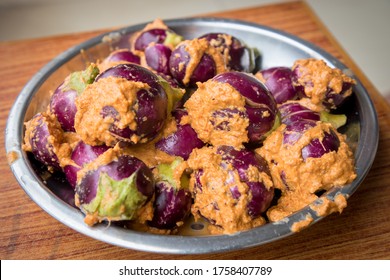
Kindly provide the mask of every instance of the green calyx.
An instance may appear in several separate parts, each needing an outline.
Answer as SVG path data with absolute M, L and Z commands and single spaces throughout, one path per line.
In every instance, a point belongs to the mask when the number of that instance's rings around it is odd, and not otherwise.
M 168 81 L 166 81 L 163 77 L 159 76 L 158 77 L 159 83 L 163 88 L 167 95 L 168 100 L 168 104 L 167 108 L 168 114 L 169 115 L 173 109 L 175 104 L 179 101 L 180 101 L 183 96 L 185 92 L 184 90 L 179 88 L 175 88 L 170 85 Z
M 260 60 L 261 58 L 261 54 L 257 48 L 253 48 L 247 47 L 249 54 L 249 66 L 248 71 L 252 73 L 255 73 L 260 70 L 261 64 Z
M 89 65 L 85 70 L 81 71 L 77 71 L 70 74 L 69 80 L 67 86 L 70 89 L 75 90 L 78 94 L 79 95 L 83 92 L 88 84 L 92 84 L 99 73 L 99 68 L 94 64 Z
M 173 47 L 173 48 L 177 46 L 178 44 L 184 40 L 184 38 L 180 35 L 177 34 L 173 32 L 169 32 L 169 30 L 163 44 L 169 46 Z
M 147 201 L 147 197 L 138 191 L 136 183 L 137 171 L 129 177 L 118 181 L 113 179 L 106 173 L 102 172 L 100 175 L 96 197 L 88 204 L 83 205 L 84 210 L 89 213 L 97 213 L 100 218 L 106 218 L 110 220 L 130 220 L 134 219 L 140 207 Z
M 324 122 L 331 123 L 333 127 L 334 127 L 337 129 L 342 126 L 346 124 L 347 120 L 347 119 L 346 115 L 340 114 L 331 114 L 325 111 L 324 111 L 320 113 L 320 120 Z
M 189 178 L 185 173 L 181 174 L 180 181 L 181 182 L 177 182 L 177 180 L 175 180 L 175 173 L 176 169 L 184 160 L 180 157 L 176 157 L 176 158 L 172 163 L 168 164 L 161 164 L 157 165 L 157 168 L 159 176 L 159 180 L 167 182 L 169 184 L 177 190 L 181 189 L 182 188 L 189 188 Z
M 264 140 L 266 138 L 275 130 L 281 125 L 281 117 L 279 112 L 278 111 L 275 117 L 274 123 L 272 127 L 268 132 L 263 135 L 262 139 Z

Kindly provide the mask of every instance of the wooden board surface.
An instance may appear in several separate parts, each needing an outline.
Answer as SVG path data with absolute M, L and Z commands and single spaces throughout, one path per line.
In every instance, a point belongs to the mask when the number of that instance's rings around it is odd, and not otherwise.
M 109 30 L 62 35 L 36 39 L 0 43 L 0 127 L 2 132 L 0 136 L 0 210 L 0 259 L 7 259 L 390 259 L 390 124 L 390 107 L 380 95 L 363 73 L 348 56 L 307 5 L 301 2 L 288 2 L 281 4 L 271 5 L 211 14 L 206 16 L 212 16 L 242 20 L 262 24 L 288 32 L 313 43 L 329 52 L 350 67 L 363 83 L 375 104 L 380 124 L 380 138 L 378 154 L 369 174 L 356 192 L 348 201 L 348 206 L 341 215 L 334 214 L 299 233 L 275 242 L 252 248 L 226 253 L 199 255 L 170 255 L 141 252 L 117 247 L 92 239 L 76 232 L 60 223 L 45 212 L 30 199 L 16 181 L 7 163 L 4 146 L 4 134 L 9 110 L 18 94 L 29 79 L 42 67 L 53 58 L 70 47 Z

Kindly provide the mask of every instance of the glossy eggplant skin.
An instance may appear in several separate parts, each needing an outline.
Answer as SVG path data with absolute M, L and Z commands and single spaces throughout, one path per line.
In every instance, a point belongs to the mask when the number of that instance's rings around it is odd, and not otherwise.
M 332 151 L 337 151 L 340 145 L 340 140 L 332 128 L 329 132 L 324 132 L 324 135 L 321 139 L 317 138 L 312 139 L 306 146 L 302 148 L 302 156 L 304 160 L 311 157 L 315 158 L 319 158 L 323 156 L 323 155 Z M 304 119 L 298 121 L 292 122 L 286 125 L 283 136 L 283 145 L 293 145 L 311 128 L 315 127 L 318 122 Z
M 185 188 L 177 189 L 169 183 L 165 181 L 161 181 L 156 183 L 156 190 L 154 206 L 154 213 L 153 218 L 149 225 L 160 229 L 174 229 L 189 216 L 192 203 L 192 196 L 190 191 Z
M 62 139 L 63 131 L 60 124 L 57 120 L 53 115 L 44 112 L 35 114 L 33 117 L 26 125 L 26 132 L 25 139 L 26 149 L 30 150 L 36 159 L 43 164 L 52 169 L 57 170 L 61 170 L 60 161 L 59 155 L 57 154 L 59 145 L 62 143 Z
M 281 123 L 287 124 L 298 121 L 303 120 L 301 119 L 306 120 L 319 121 L 321 118 L 320 113 L 313 111 L 297 102 L 288 102 L 281 104 L 278 108 L 280 113 L 281 119 Z
M 127 63 L 131 63 L 140 64 L 140 57 L 129 49 L 120 49 L 112 52 L 105 58 L 104 62 L 121 62 L 121 64 Z
M 71 160 L 75 163 L 67 165 L 64 167 L 64 172 L 67 179 L 72 188 L 74 189 L 77 183 L 77 172 L 81 170 L 85 164 L 89 163 L 98 158 L 98 156 L 102 154 L 110 148 L 104 145 L 96 146 L 92 146 L 87 144 L 80 140 L 73 150 L 71 156 Z
M 153 29 L 144 31 L 138 36 L 134 44 L 134 48 L 141 51 L 145 50 L 151 43 L 163 43 L 166 38 L 167 34 L 167 30 L 165 29 L 159 28 L 155 28 Z
M 265 82 L 264 82 L 266 86 L 274 97 L 277 104 L 282 104 L 288 101 L 298 99 L 298 93 L 293 84 L 292 78 L 293 74 L 291 68 L 285 67 L 273 67 L 259 71 L 261 75 Z
M 196 148 L 200 148 L 204 146 L 204 143 L 197 136 L 197 134 L 190 124 L 181 124 L 180 122 L 183 116 L 187 115 L 186 110 L 182 109 L 177 109 L 172 112 L 173 118 L 175 119 L 176 127 L 177 127 L 176 131 L 165 137 L 157 141 L 155 145 L 156 148 L 172 156 L 177 156 L 181 157 L 185 160 L 187 160 L 191 152 Z
M 165 44 L 152 44 L 154 45 L 150 45 L 145 49 L 144 53 L 147 66 L 158 73 L 161 73 L 165 75 L 170 75 L 169 62 L 169 61 L 172 51 L 169 47 L 164 45 Z
M 171 47 L 169 48 L 174 48 L 179 42 L 183 40 L 182 36 L 176 33 L 172 30 L 166 27 L 162 28 L 153 28 L 145 30 L 140 31 L 137 35 L 134 42 L 134 49 L 138 51 L 145 51 L 148 46 L 155 44 L 161 44 Z
M 176 79 L 182 86 L 187 87 L 195 87 L 197 82 L 204 82 L 214 77 L 218 72 L 217 67 L 217 63 L 211 55 L 207 52 L 203 52 L 199 60 L 196 65 L 192 66 L 192 70 L 188 78 L 189 65 L 193 57 L 187 50 L 187 46 L 198 39 L 194 39 L 193 41 L 186 41 L 178 45 L 172 52 L 169 62 L 169 67 L 172 77 Z
M 74 127 L 74 123 L 75 115 L 77 111 L 77 106 L 76 108 L 75 100 L 77 96 L 77 92 L 72 89 L 67 89 L 63 83 L 56 89 L 51 98 L 50 104 L 51 110 L 57 117 L 57 118 L 60 123 L 62 128 L 66 131 L 75 131 Z

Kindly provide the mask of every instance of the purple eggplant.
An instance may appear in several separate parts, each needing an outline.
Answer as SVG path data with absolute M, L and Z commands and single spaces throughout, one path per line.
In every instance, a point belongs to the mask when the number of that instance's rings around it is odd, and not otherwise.
M 121 140 L 132 144 L 147 142 L 155 138 L 162 128 L 167 116 L 168 98 L 166 93 L 157 76 L 149 70 L 139 65 L 133 64 L 120 64 L 104 71 L 97 77 L 95 83 L 89 87 L 79 99 L 77 105 L 84 109 L 76 114 L 76 130 L 87 144 L 92 145 L 99 145 L 104 144 L 112 146 Z M 102 132 L 91 136 L 91 130 L 101 131 Z M 97 104 L 94 106 L 90 106 L 91 103 Z
M 180 124 L 182 117 L 188 113 L 183 109 L 176 109 L 172 114 L 176 124 L 176 131 L 163 138 L 156 142 L 155 147 L 160 150 L 170 155 L 182 157 L 186 161 L 193 149 L 203 147 L 205 143 L 198 138 L 196 133 L 194 129 L 188 124 Z
M 173 229 L 180 225 L 189 215 L 192 203 L 192 196 L 188 184 L 189 179 L 186 174 L 182 174 L 179 182 L 175 181 L 174 176 L 177 168 L 184 161 L 179 158 L 174 160 L 171 164 L 161 164 L 157 166 L 159 173 L 159 179 L 156 184 L 155 189 L 154 214 L 150 226 L 162 229 Z
M 26 123 L 25 144 L 25 150 L 31 151 L 35 158 L 40 162 L 52 169 L 61 170 L 60 161 L 58 154 L 60 146 L 63 140 L 63 131 L 60 124 L 57 120 L 54 115 L 43 112 L 35 115 L 31 120 Z
M 110 53 L 104 60 L 104 62 L 122 62 L 122 64 L 127 63 L 131 63 L 140 64 L 140 57 L 129 49 L 119 49 Z
M 302 148 L 301 153 L 303 159 L 305 160 L 311 157 L 318 158 L 329 152 L 333 151 L 337 151 L 340 145 L 340 141 L 338 137 L 335 133 L 333 129 L 330 129 L 329 132 L 323 131 L 323 135 L 319 135 L 318 138 L 314 138 L 306 145 Z M 286 127 L 283 134 L 283 144 L 293 145 L 311 128 L 315 127 L 318 123 L 316 121 L 312 121 L 305 119 L 303 119 L 298 121 L 289 123 Z
M 92 83 L 99 72 L 99 70 L 96 65 L 92 64 L 85 71 L 74 72 L 68 76 L 60 86 L 56 89 L 51 97 L 50 102 L 50 109 L 56 116 L 62 127 L 64 131 L 75 131 L 74 126 L 74 122 L 75 116 L 77 109 L 75 102 L 76 97 L 82 93 L 87 85 Z
M 153 197 L 155 189 L 155 184 L 152 172 L 142 161 L 135 157 L 127 155 L 115 155 L 110 159 L 109 155 L 103 160 L 97 162 L 92 168 L 88 168 L 88 165 L 79 171 L 81 174 L 75 189 L 78 205 L 82 211 L 86 214 L 86 223 L 92 225 L 103 220 L 117 221 L 122 220 L 132 220 L 136 219 L 140 208 L 142 207 Z
M 309 144 L 302 148 L 302 157 L 305 161 L 308 158 L 319 158 L 323 156 L 323 155 L 333 151 L 337 151 L 340 145 L 340 141 L 338 137 L 333 130 L 329 130 L 331 131 L 329 133 L 325 132 L 324 136 L 321 140 L 318 138 L 312 140 Z
M 109 149 L 106 145 L 95 146 L 91 146 L 83 142 L 84 141 L 80 141 L 73 150 L 71 155 L 71 159 L 75 165 L 66 165 L 64 168 L 64 172 L 68 181 L 73 188 L 75 188 L 77 181 L 77 172 L 82 169 L 85 164 L 89 163 L 98 158 L 98 156 L 102 154 Z
M 274 194 L 273 188 L 267 188 L 263 181 L 254 181 L 248 175 L 248 171 L 251 167 L 255 167 L 260 173 L 264 172 L 270 179 L 271 177 L 270 172 L 266 161 L 262 157 L 250 150 L 245 149 L 237 150 L 229 146 L 222 146 L 217 149 L 217 153 L 222 155 L 223 166 L 225 169 L 227 165 L 231 164 L 235 170 L 237 170 L 240 180 L 248 185 L 251 198 L 247 206 L 249 215 L 253 218 L 259 217 L 264 212 L 268 209 L 273 198 Z M 230 190 L 235 199 L 239 199 L 240 194 L 236 187 L 235 187 Z
M 298 102 L 286 102 L 278 107 L 280 113 L 281 119 L 281 123 L 287 124 L 298 121 L 303 119 L 306 120 L 319 121 L 320 119 L 320 113 L 314 111 L 302 105 Z
M 292 68 L 292 77 L 294 86 L 301 96 L 309 98 L 313 104 L 323 106 L 327 109 L 336 109 L 342 105 L 347 98 L 352 94 L 353 86 L 356 82 L 350 77 L 346 75 L 339 69 L 330 67 L 322 60 L 312 58 L 308 59 L 296 60 Z
M 338 133 L 331 124 L 320 121 L 314 121 L 306 119 L 301 119 L 286 125 L 282 125 L 277 129 L 263 142 L 263 146 L 256 151 L 268 161 L 274 183 L 276 188 L 281 190 L 281 196 L 276 205 L 271 207 L 266 213 L 270 221 L 276 221 L 282 219 L 306 206 L 314 201 L 317 197 L 317 192 L 322 191 L 326 191 L 335 186 L 341 186 L 352 182 L 356 177 L 353 154 L 346 141 L 345 137 Z
M 68 89 L 64 89 L 64 84 L 61 84 L 55 91 L 51 98 L 50 103 L 51 111 L 55 114 L 63 129 L 67 131 L 75 131 L 74 126 L 74 120 L 77 109 L 75 101 L 77 94 L 76 90 Z
M 182 189 L 176 190 L 173 186 L 166 182 L 161 181 L 156 183 L 156 190 L 154 206 L 155 208 L 153 218 L 149 225 L 156 228 L 165 229 L 172 229 L 180 225 L 188 216 L 190 212 L 192 202 L 192 198 L 191 193 L 188 189 Z
M 302 120 L 307 120 L 316 122 L 317 121 L 321 121 L 330 123 L 337 129 L 342 126 L 346 124 L 347 119 L 346 115 L 342 114 L 332 114 L 326 111 L 317 112 L 310 109 L 303 105 L 298 101 L 290 101 L 283 104 L 278 107 L 280 113 L 281 119 L 281 123 L 288 124 Z
M 279 116 L 276 102 L 273 97 L 262 83 L 252 75 L 241 72 L 225 72 L 216 76 L 204 83 L 199 83 L 198 87 L 184 105 L 188 112 L 189 118 L 189 122 L 197 133 L 199 138 L 206 143 L 209 143 L 215 146 L 228 144 L 235 147 L 240 147 L 246 143 L 257 145 L 274 129 L 279 125 Z
M 228 83 L 238 91 L 241 95 L 245 97 L 245 105 L 246 113 L 249 119 L 248 135 L 250 143 L 256 143 L 262 141 L 263 138 L 279 124 L 279 119 L 277 105 L 273 96 L 261 82 L 255 77 L 242 72 L 225 72 L 214 77 L 213 80 L 223 83 Z
M 292 70 L 287 67 L 273 67 L 259 71 L 261 78 L 260 80 L 264 80 L 266 86 L 274 97 L 276 102 L 280 104 L 290 100 L 295 100 L 298 98 L 298 94 L 292 82 Z
M 143 51 L 150 45 L 154 43 L 159 44 L 163 44 L 170 47 L 172 49 L 179 43 L 183 40 L 183 37 L 167 27 L 161 20 L 156 20 L 147 26 L 142 30 L 136 34 L 135 38 L 133 38 L 133 45 L 134 49 L 139 51 Z
M 212 46 L 218 50 L 224 57 L 228 68 L 230 70 L 236 71 L 251 72 L 255 69 L 255 57 L 254 50 L 249 48 L 243 44 L 240 40 L 235 37 L 225 33 L 207 33 L 198 38 L 204 38 L 208 40 Z
M 149 67 L 158 73 L 162 73 L 166 75 L 170 75 L 169 65 L 169 61 L 172 51 L 170 48 L 162 44 L 152 44 L 145 48 L 145 49 L 144 53 L 147 66 Z
M 99 68 L 101 72 L 105 71 L 109 68 L 119 64 L 125 64 L 132 63 L 140 65 L 141 63 L 141 59 L 139 55 L 132 51 L 128 49 L 118 49 L 113 51 L 99 64 Z
M 194 170 L 192 184 L 193 193 L 194 199 L 193 212 L 195 216 L 199 215 L 205 218 L 216 226 L 221 227 L 224 233 L 251 228 L 257 219 L 262 219 L 261 216 L 269 207 L 274 195 L 274 191 L 270 173 L 267 163 L 263 158 L 251 150 L 245 149 L 239 150 L 229 146 L 222 146 L 215 148 L 205 147 L 190 156 L 188 163 L 190 167 Z
M 227 70 L 222 54 L 217 51 L 205 38 L 201 39 L 197 39 L 187 40 L 182 42 L 173 50 L 169 61 L 170 73 L 176 80 L 184 86 L 195 86 L 197 82 L 204 82 L 210 79 L 216 75 Z

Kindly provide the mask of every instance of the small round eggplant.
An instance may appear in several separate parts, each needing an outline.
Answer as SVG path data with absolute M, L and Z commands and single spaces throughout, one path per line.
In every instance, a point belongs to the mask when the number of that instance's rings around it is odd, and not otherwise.
M 298 121 L 303 119 L 306 120 L 319 121 L 320 119 L 320 113 L 313 111 L 297 102 L 286 102 L 278 107 L 280 113 L 281 119 L 281 123 L 287 124 Z
M 251 198 L 247 205 L 248 209 L 248 212 L 252 218 L 258 217 L 268 209 L 273 198 L 274 194 L 273 188 L 267 188 L 263 181 L 253 181 L 248 172 L 251 167 L 255 167 L 259 172 L 264 172 L 270 179 L 271 177 L 270 172 L 266 161 L 260 156 L 254 152 L 247 149 L 237 150 L 229 146 L 222 146 L 217 149 L 217 153 L 222 155 L 223 167 L 231 163 L 235 170 L 237 170 L 240 180 L 248 185 Z M 236 187 L 231 190 L 233 196 L 237 199 L 239 199 L 240 195 Z
M 158 77 L 151 71 L 137 64 L 121 64 L 110 68 L 103 72 L 97 77 L 95 82 L 77 101 L 78 108 L 83 108 L 76 113 L 76 131 L 87 144 L 92 145 L 98 145 L 105 144 L 109 146 L 113 146 L 120 141 L 124 141 L 133 144 L 140 143 L 144 143 L 154 139 L 161 130 L 167 117 L 168 105 L 168 99 L 167 94 L 162 86 Z M 91 135 L 91 129 L 102 132 L 97 134 Z M 89 106 L 92 102 L 96 106 Z
M 93 64 L 83 71 L 74 72 L 68 76 L 60 86 L 56 89 L 51 97 L 50 102 L 50 109 L 55 115 L 60 123 L 63 130 L 75 132 L 74 123 L 75 116 L 77 109 L 75 102 L 76 97 L 82 93 L 87 85 L 92 83 L 99 72 L 99 69 Z
M 170 48 L 162 44 L 152 44 L 145 48 L 145 49 L 144 53 L 147 66 L 158 73 L 162 73 L 165 75 L 170 75 L 169 65 L 169 61 L 172 51 Z
M 155 186 L 156 190 L 154 206 L 155 208 L 153 218 L 149 225 L 161 229 L 172 229 L 178 226 L 180 222 L 183 222 L 185 218 L 189 215 L 191 207 L 192 200 L 191 193 L 188 189 L 176 189 L 166 182 L 157 182 Z
M 285 125 L 282 125 L 276 130 L 263 142 L 263 146 L 256 151 L 266 159 L 269 165 L 274 183 L 276 188 L 281 190 L 281 196 L 276 205 L 271 207 L 267 212 L 268 218 L 272 221 L 280 220 L 308 205 L 318 198 L 317 191 L 326 191 L 335 186 L 341 186 L 352 182 L 356 176 L 353 154 L 346 141 L 345 137 L 338 133 L 331 124 L 320 121 L 314 121 L 302 119 Z M 294 204 L 290 202 L 294 200 Z
M 249 119 L 246 112 L 245 103 L 245 99 L 240 93 L 227 83 L 221 83 L 212 79 L 204 83 L 199 83 L 198 87 L 184 103 L 184 107 L 188 113 L 187 121 L 196 132 L 199 139 L 206 143 L 216 146 L 223 145 L 227 143 L 232 146 L 237 147 L 242 147 L 244 143 L 248 143 L 248 131 Z
M 147 69 L 137 65 L 131 64 L 122 64 L 107 70 L 97 77 L 97 80 L 108 77 L 117 77 L 124 78 L 130 81 L 141 82 L 148 84 L 151 88 L 148 90 L 141 90 L 137 92 L 137 107 L 138 107 L 136 115 L 137 128 L 135 131 L 130 128 L 121 129 L 113 125 L 111 128 L 112 133 L 124 139 L 130 139 L 134 134 L 148 141 L 154 138 L 159 133 L 162 128 L 167 115 L 167 95 L 160 83 L 158 77 Z M 110 110 L 115 109 L 111 107 Z
M 256 143 L 262 141 L 266 135 L 272 131 L 279 123 L 279 118 L 277 106 L 275 99 L 265 86 L 255 77 L 242 72 L 225 72 L 214 77 L 213 80 L 223 83 L 227 83 L 234 87 L 241 95 L 245 97 L 245 105 L 246 113 L 249 119 L 248 135 L 250 143 Z
M 283 104 L 278 107 L 280 113 L 281 119 L 281 123 L 288 124 L 302 120 L 307 120 L 316 122 L 317 121 L 321 121 L 330 123 L 337 129 L 342 126 L 346 124 L 347 119 L 346 115 L 342 114 L 332 114 L 325 111 L 317 112 L 310 109 L 300 103 L 300 101 L 290 101 Z
M 192 203 L 192 196 L 189 190 L 188 181 L 189 179 L 186 174 L 182 174 L 180 178 L 180 182 L 175 181 L 174 175 L 183 160 L 177 157 L 171 164 L 161 164 L 157 166 L 159 173 L 159 181 L 157 181 L 155 188 L 154 215 L 152 220 L 148 225 L 161 229 L 173 229 L 179 226 L 189 216 Z
M 54 115 L 43 112 L 35 115 L 31 120 L 26 123 L 25 144 L 26 145 L 25 150 L 31 151 L 34 156 L 37 160 L 50 168 L 57 170 L 61 170 L 60 163 L 60 159 L 58 155 L 60 145 L 61 145 L 63 137 L 63 131 L 60 124 L 57 120 Z
M 197 82 L 205 82 L 218 74 L 226 71 L 227 69 L 223 56 L 204 38 L 200 39 L 195 39 L 183 41 L 172 52 L 169 62 L 169 67 L 171 75 L 184 86 L 195 86 Z
M 117 221 L 122 220 L 132 220 L 136 219 L 140 208 L 142 207 L 153 197 L 155 189 L 155 184 L 152 172 L 142 161 L 135 157 L 127 155 L 114 156 L 114 157 L 106 163 L 103 159 L 95 168 L 88 170 L 88 165 L 79 171 L 81 174 L 76 186 L 75 190 L 79 208 L 86 214 L 86 223 L 92 225 L 103 220 Z
M 240 40 L 235 37 L 225 33 L 207 33 L 198 38 L 206 38 L 210 43 L 214 47 L 224 56 L 228 69 L 235 71 L 252 72 L 255 67 L 255 58 L 254 51 L 243 44 Z
M 274 97 L 276 102 L 280 104 L 290 100 L 295 100 L 298 98 L 298 94 L 292 82 L 292 70 L 287 67 L 273 67 L 259 71 L 264 82 L 266 86 Z
M 222 228 L 223 233 L 234 232 L 238 230 L 244 230 L 265 222 L 260 215 L 265 212 L 270 205 L 274 195 L 273 185 L 267 163 L 263 158 L 251 150 L 245 149 L 236 149 L 230 146 L 221 146 L 216 148 L 205 147 L 197 151 L 197 153 L 191 155 L 188 161 L 189 166 L 194 170 L 192 184 L 194 200 L 192 213 L 196 216 L 200 216 L 206 219 L 215 226 Z
M 71 155 L 71 159 L 76 165 L 66 165 L 64 168 L 64 172 L 68 181 L 73 188 L 75 188 L 77 181 L 77 172 L 82 169 L 84 165 L 91 162 L 97 158 L 106 151 L 108 150 L 108 147 L 104 145 L 98 146 L 91 146 L 87 144 L 82 141 L 80 141 L 73 150 Z
M 324 131 L 322 136 L 321 134 L 318 138 L 313 138 L 309 143 L 302 148 L 301 153 L 303 159 L 305 160 L 311 157 L 318 158 L 329 152 L 333 151 L 337 151 L 340 145 L 340 141 L 338 137 L 335 133 L 333 129 L 330 129 L 329 132 Z M 316 121 L 312 121 L 305 119 L 301 119 L 301 120 L 294 122 L 289 123 L 286 127 L 284 131 L 283 138 L 283 144 L 293 145 L 311 128 L 315 127 L 318 123 Z
M 125 64 L 132 63 L 140 65 L 141 63 L 141 59 L 139 55 L 132 51 L 128 49 L 122 48 L 124 49 L 118 49 L 113 51 L 99 64 L 99 68 L 101 72 L 103 72 L 109 68 L 119 64 Z
M 152 25 L 146 26 L 142 31 L 138 32 L 133 40 L 133 45 L 134 49 L 139 51 L 143 51 L 150 45 L 154 43 L 159 44 L 163 44 L 170 47 L 172 49 L 179 43 L 183 40 L 183 37 L 167 27 L 161 20 L 157 20 L 154 22 L 150 24 Z
M 129 49 L 119 49 L 112 52 L 105 58 L 103 62 L 120 62 L 123 64 L 127 63 L 131 63 L 140 64 L 140 57 Z
M 180 124 L 182 117 L 188 113 L 183 109 L 176 109 L 172 114 L 176 124 L 176 131 L 165 137 L 156 142 L 155 147 L 160 150 L 170 155 L 182 157 L 185 160 L 187 160 L 191 152 L 196 148 L 200 148 L 204 146 L 204 143 L 198 138 L 196 133 L 194 129 L 188 124 Z
M 50 103 L 51 111 L 56 115 L 58 120 L 60 123 L 62 128 L 66 131 L 75 131 L 74 126 L 74 120 L 77 109 L 75 101 L 77 94 L 75 90 L 70 89 L 66 89 L 63 83 L 56 89 L 51 98 Z
M 309 98 L 314 105 L 323 106 L 328 110 L 332 109 L 336 109 L 342 105 L 347 98 L 352 94 L 353 86 L 356 83 L 354 79 L 346 75 L 339 69 L 329 67 L 325 61 L 312 58 L 308 59 L 296 60 L 292 68 L 292 77 L 294 86 L 301 96 Z

